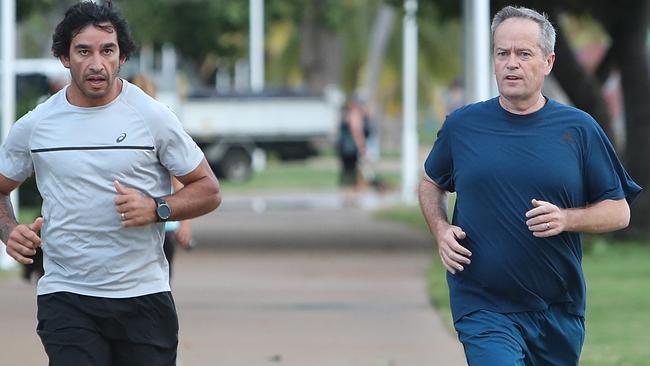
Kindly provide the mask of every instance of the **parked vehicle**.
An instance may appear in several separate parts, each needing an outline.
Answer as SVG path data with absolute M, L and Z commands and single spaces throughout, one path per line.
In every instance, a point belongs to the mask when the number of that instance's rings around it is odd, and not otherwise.
M 217 175 L 225 179 L 241 181 L 248 179 L 251 175 L 255 152 L 260 150 L 284 160 L 303 159 L 317 154 L 319 142 L 332 142 L 335 137 L 342 99 L 336 91 L 321 96 L 287 93 L 238 94 L 219 95 L 212 92 L 193 94 L 180 103 L 179 114 L 186 130 L 195 140 L 203 150 L 208 161 Z

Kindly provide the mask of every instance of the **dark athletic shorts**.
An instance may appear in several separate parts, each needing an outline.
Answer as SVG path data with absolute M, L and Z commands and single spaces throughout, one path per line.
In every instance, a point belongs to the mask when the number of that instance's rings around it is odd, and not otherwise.
M 86 296 L 65 292 L 59 292 L 37 296 L 38 312 L 38 323 L 37 330 L 49 359 L 49 366 L 175 366 L 178 338 L 178 320 L 171 292 L 164 292 L 131 298 L 123 298 L 117 299 Z
M 562 304 L 553 304 L 547 310 L 515 313 L 497 313 L 483 310 L 474 312 L 464 316 L 454 324 L 464 348 L 469 366 L 546 366 L 551 365 L 578 366 L 585 333 L 584 318 L 568 313 Z

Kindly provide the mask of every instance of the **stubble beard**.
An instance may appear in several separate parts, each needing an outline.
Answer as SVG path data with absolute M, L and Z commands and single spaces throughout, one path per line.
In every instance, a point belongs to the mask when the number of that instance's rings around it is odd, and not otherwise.
M 72 78 L 77 85 L 77 87 L 85 97 L 92 100 L 101 99 L 107 96 L 113 89 L 120 70 L 119 66 L 113 74 L 107 74 L 105 80 L 106 84 L 106 88 L 102 90 L 94 90 L 89 87 L 86 87 L 86 76 L 79 78 L 78 77 Z

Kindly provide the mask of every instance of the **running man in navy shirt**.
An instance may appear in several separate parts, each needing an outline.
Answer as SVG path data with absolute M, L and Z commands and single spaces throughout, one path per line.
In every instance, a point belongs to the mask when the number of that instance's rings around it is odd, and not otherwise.
M 585 284 L 581 263 L 582 254 L 581 233 L 600 233 L 626 228 L 630 218 L 629 202 L 642 190 L 626 173 L 606 136 L 590 115 L 547 98 L 541 92 L 544 79 L 551 71 L 554 61 L 555 30 L 545 16 L 526 8 L 506 7 L 496 14 L 492 23 L 493 57 L 499 97 L 463 107 L 448 116 L 425 163 L 425 176 L 419 190 L 422 211 L 438 244 L 439 254 L 446 268 L 455 327 L 470 365 L 491 366 L 528 365 L 578 365 L 584 337 Z M 452 223 L 447 222 L 447 192 L 458 192 Z

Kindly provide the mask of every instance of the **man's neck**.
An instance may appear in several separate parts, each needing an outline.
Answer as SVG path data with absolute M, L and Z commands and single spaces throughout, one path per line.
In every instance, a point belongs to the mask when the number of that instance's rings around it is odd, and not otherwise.
M 123 86 L 123 82 L 121 78 L 116 78 L 110 93 L 100 98 L 92 98 L 86 97 L 80 89 L 74 85 L 74 81 L 69 85 L 66 91 L 66 97 L 69 103 L 75 106 L 84 108 L 99 107 L 109 104 L 119 96 L 122 91 Z
M 499 102 L 502 107 L 509 112 L 515 114 L 524 115 L 528 114 L 533 113 L 541 109 L 545 104 L 546 100 L 541 93 L 534 99 L 524 100 L 516 100 L 508 99 L 502 95 L 499 96 Z

